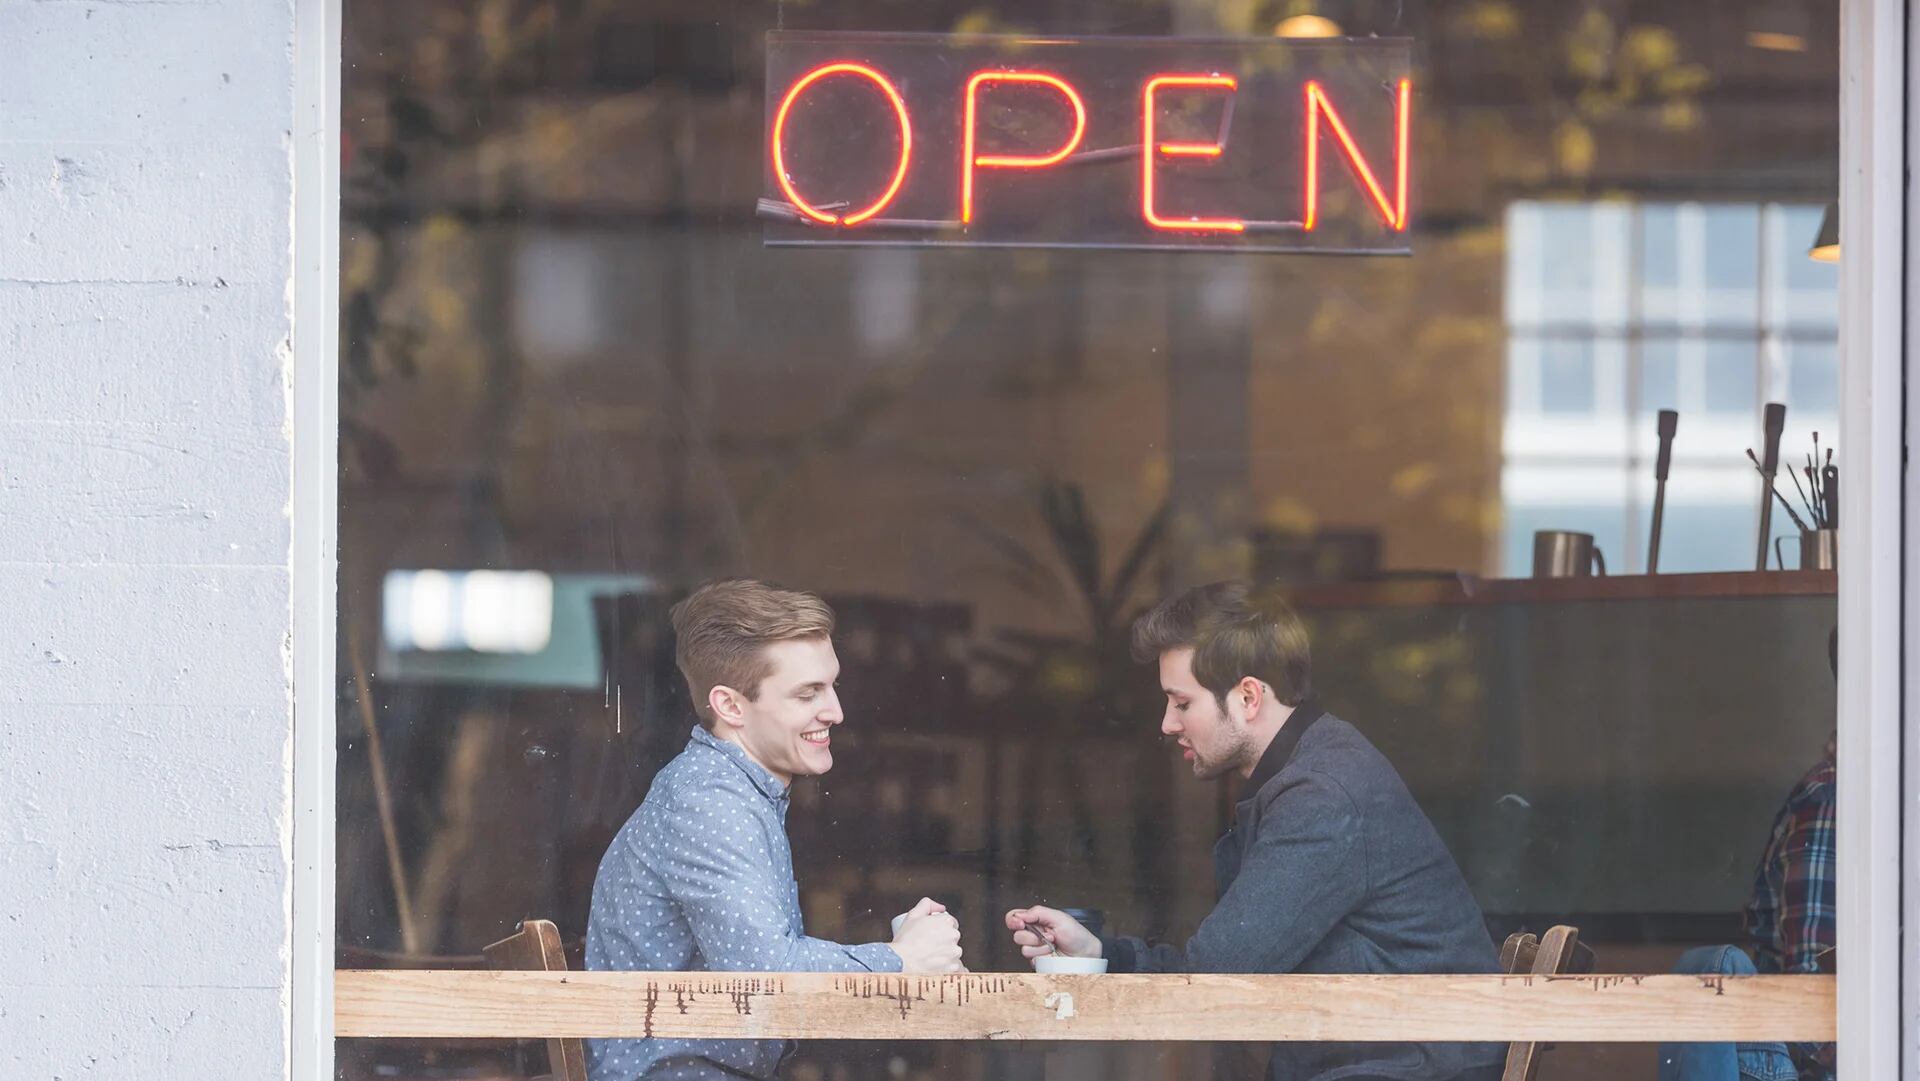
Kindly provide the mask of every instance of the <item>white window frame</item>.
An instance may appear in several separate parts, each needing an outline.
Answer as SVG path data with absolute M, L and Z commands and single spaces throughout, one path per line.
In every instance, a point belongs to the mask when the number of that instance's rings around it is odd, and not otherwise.
M 1902 935 L 1903 906 L 1916 902 L 1902 891 L 1903 831 L 1912 803 L 1902 793 L 1920 774 L 1905 766 L 1920 741 L 1905 739 L 1904 666 L 1919 635 L 1920 596 L 1905 575 L 1906 526 L 1917 505 L 1904 466 L 1904 390 L 1909 312 L 1920 312 L 1904 276 L 1920 203 L 1904 186 L 1908 146 L 1913 145 L 1907 74 L 1912 49 L 1906 5 L 1895 0 L 1841 0 L 1841 327 L 1840 331 L 1841 425 L 1849 445 L 1848 522 L 1841 536 L 1839 599 L 1837 866 L 1855 869 L 1837 880 L 1839 1077 L 1920 1079 L 1914 1050 L 1915 943 Z
M 1920 868 L 1920 808 L 1902 792 L 1920 794 L 1920 740 L 1904 739 L 1904 716 L 1920 714 L 1920 686 L 1903 686 L 1903 664 L 1919 643 L 1920 582 L 1904 577 L 1908 518 L 1920 512 L 1920 488 L 1903 467 L 1904 426 L 1920 422 L 1920 401 L 1903 401 L 1908 312 L 1920 312 L 1920 281 L 1904 277 L 1920 200 L 1902 187 L 1907 146 L 1920 144 L 1920 108 L 1908 111 L 1907 61 L 1920 52 L 1920 24 L 1911 27 L 1900 0 L 1842 0 L 1841 65 L 1841 410 L 1849 453 L 1849 523 L 1841 538 L 1839 729 L 1839 865 L 1850 870 L 1839 882 L 1839 1069 L 1843 1078 L 1920 1080 L 1920 1055 L 1908 1050 L 1920 1009 L 1920 941 L 1901 938 L 1902 914 L 1920 916 L 1920 892 L 1901 889 L 1902 866 Z M 292 528 L 294 739 L 292 758 L 288 1075 L 297 1081 L 330 1081 L 333 1075 L 335 760 L 340 100 L 342 0 L 295 0 L 294 259 L 293 479 Z
M 339 257 L 341 129 L 342 0 L 295 0 L 293 173 L 293 381 L 290 404 L 293 424 L 292 499 L 293 734 L 290 815 L 292 866 L 290 897 L 288 1076 L 295 1081 L 332 1081 L 334 1073 L 333 975 L 335 950 L 336 718 L 337 495 L 339 367 Z

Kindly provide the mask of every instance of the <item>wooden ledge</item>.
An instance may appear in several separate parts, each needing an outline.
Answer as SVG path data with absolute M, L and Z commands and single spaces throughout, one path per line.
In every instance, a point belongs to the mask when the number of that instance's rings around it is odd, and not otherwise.
M 1781 1040 L 1822 1042 L 1836 1039 L 1835 982 L 1832 976 L 1597 975 L 1556 977 L 1481 975 L 1116 975 L 1063 977 L 1028 974 L 979 974 L 938 977 L 818 974 L 713 974 L 342 970 L 335 973 L 335 1030 L 339 1037 L 627 1037 L 882 1040 L 1315 1041 L 1319 1040 L 1636 1042 Z
M 1411 580 L 1395 580 L 1301 587 L 1285 592 L 1291 604 L 1303 612 L 1344 609 L 1476 605 L 1547 604 L 1587 602 L 1701 599 L 1739 599 L 1793 596 L 1834 596 L 1838 592 L 1836 571 L 1771 571 L 1593 577 L 1558 579 L 1482 579 L 1470 576 Z

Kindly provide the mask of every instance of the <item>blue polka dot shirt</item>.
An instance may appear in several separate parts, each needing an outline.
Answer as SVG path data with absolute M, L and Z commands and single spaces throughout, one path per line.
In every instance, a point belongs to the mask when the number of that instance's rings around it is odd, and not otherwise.
M 785 821 L 789 803 L 788 788 L 734 745 L 696 727 L 687 748 L 656 776 L 643 803 L 619 832 L 600 864 L 593 890 L 585 960 L 589 970 L 792 972 L 899 972 L 902 961 L 887 943 L 847 946 L 805 936 Z M 592 1081 L 774 1079 L 792 1046 L 790 1041 L 612 1039 L 586 1041 Z

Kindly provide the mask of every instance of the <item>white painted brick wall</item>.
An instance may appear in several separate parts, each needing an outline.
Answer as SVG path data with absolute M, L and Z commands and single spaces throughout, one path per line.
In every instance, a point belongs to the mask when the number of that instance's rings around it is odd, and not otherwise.
M 285 1075 L 289 698 L 289 461 L 287 397 L 293 56 L 291 0 L 0 0 L 0 1078 L 271 1078 Z

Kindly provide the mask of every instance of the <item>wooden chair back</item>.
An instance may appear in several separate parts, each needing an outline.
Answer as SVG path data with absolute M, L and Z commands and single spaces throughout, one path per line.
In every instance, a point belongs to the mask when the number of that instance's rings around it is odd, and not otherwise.
M 516 933 L 485 947 L 484 953 L 490 969 L 498 971 L 565 971 L 567 967 L 557 926 L 550 920 L 527 920 L 522 923 Z M 579 1039 L 547 1039 L 548 1073 L 533 1081 L 588 1081 L 583 1042 Z
M 1556 975 L 1591 972 L 1594 964 L 1594 951 L 1579 942 L 1578 930 L 1571 926 L 1557 925 L 1550 928 L 1542 939 L 1530 933 L 1515 933 L 1507 938 L 1501 950 L 1500 961 L 1503 972 L 1510 974 Z M 1502 1081 L 1537 1081 L 1541 1054 L 1553 1045 L 1516 1042 L 1510 1045 Z

